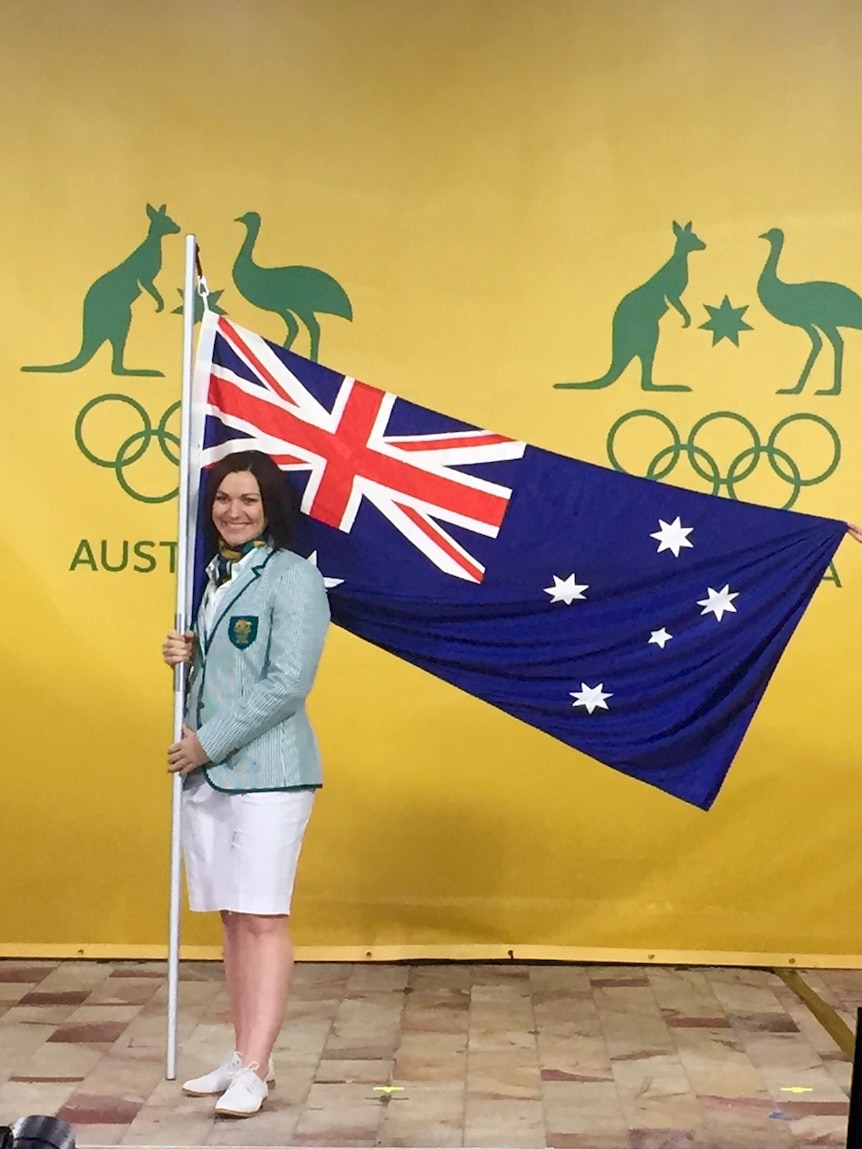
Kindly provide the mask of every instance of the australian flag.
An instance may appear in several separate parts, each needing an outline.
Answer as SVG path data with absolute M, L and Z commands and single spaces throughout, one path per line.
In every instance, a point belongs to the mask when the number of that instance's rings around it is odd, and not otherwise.
M 332 618 L 338 625 L 624 773 L 707 810 L 715 798 L 777 663 L 844 534 L 843 522 L 731 501 L 613 472 L 462 423 L 293 354 L 220 316 L 206 315 L 196 366 L 195 432 L 202 470 L 230 451 L 258 448 L 275 459 L 301 498 L 302 524 L 297 550 L 317 564 L 329 589 Z

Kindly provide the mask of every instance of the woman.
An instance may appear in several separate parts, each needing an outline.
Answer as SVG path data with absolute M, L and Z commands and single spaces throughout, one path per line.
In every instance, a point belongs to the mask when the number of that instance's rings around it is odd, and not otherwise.
M 321 780 L 319 753 L 305 710 L 330 617 L 322 578 L 312 564 L 288 550 L 297 510 L 278 465 L 257 450 L 228 455 L 209 470 L 203 516 L 213 557 L 207 568 L 208 580 L 193 632 L 170 631 L 162 649 L 167 665 L 191 664 L 183 738 L 168 748 L 168 770 L 183 776 L 182 827 L 190 907 L 197 911 L 219 911 L 223 922 L 225 976 L 235 1037 L 235 1049 L 214 1071 L 184 1083 L 183 1090 L 192 1095 L 220 1094 L 216 1113 L 247 1117 L 259 1110 L 273 1078 L 271 1054 L 283 1017 L 294 958 L 287 917 L 303 833 Z

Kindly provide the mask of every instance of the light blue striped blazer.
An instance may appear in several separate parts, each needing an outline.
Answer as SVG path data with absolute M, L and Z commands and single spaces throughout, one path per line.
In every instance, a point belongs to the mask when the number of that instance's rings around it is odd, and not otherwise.
M 321 785 L 320 753 L 305 710 L 305 699 L 312 686 L 329 620 L 329 609 L 323 579 L 313 564 L 289 551 L 263 547 L 254 553 L 228 586 L 208 636 L 198 633 L 187 698 L 187 719 L 212 763 L 203 768 L 208 782 L 216 789 L 234 792 L 280 790 Z

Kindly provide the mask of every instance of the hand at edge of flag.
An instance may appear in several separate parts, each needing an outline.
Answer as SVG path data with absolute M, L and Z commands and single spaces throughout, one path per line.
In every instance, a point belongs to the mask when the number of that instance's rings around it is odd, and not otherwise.
M 847 533 L 858 542 L 862 543 L 862 527 L 848 522 L 847 525 Z

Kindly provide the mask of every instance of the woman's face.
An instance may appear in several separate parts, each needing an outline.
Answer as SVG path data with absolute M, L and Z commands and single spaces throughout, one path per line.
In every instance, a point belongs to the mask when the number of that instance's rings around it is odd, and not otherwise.
M 228 545 L 238 547 L 261 534 L 265 526 L 264 508 L 257 480 L 251 472 L 243 470 L 229 473 L 222 481 L 215 495 L 212 510 L 212 519 L 217 532 Z

